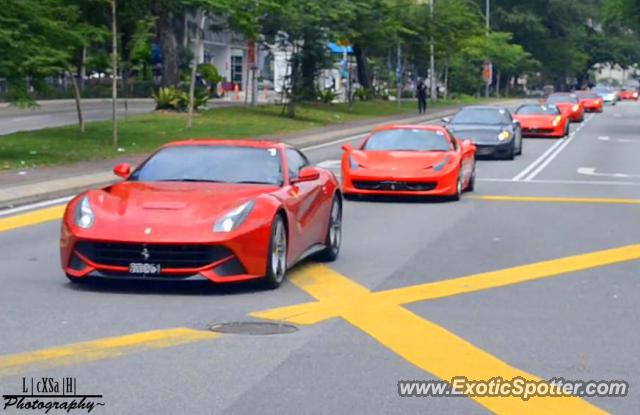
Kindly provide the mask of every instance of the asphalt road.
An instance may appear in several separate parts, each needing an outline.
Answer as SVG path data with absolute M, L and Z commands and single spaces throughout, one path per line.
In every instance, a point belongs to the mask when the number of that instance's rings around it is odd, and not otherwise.
M 636 413 L 640 405 L 640 332 L 636 329 L 640 314 L 639 245 L 640 170 L 639 103 L 624 103 L 587 118 L 568 140 L 526 139 L 523 156 L 513 161 L 479 161 L 477 191 L 458 202 L 345 202 L 344 239 L 340 260 L 327 266 L 310 263 L 289 272 L 293 281 L 272 292 L 249 285 L 218 287 L 198 285 L 103 284 L 78 287 L 67 282 L 58 265 L 58 221 L 0 231 L 0 393 L 20 394 L 23 377 L 75 377 L 79 393 L 102 394 L 105 405 L 92 413 L 295 414 L 393 414 L 572 413 Z M 476 379 L 521 374 L 541 379 L 624 380 L 630 383 L 629 396 L 614 398 L 541 398 L 524 401 L 517 398 L 398 397 L 398 380 L 430 380 L 458 375 Z M 273 310 L 260 316 L 289 320 L 299 328 L 295 333 L 272 335 L 209 335 L 204 331 L 214 323 L 256 320 L 255 311 Z M 337 168 L 340 143 L 306 150 L 313 163 Z M 316 301 L 325 304 L 277 309 Z M 474 276 L 451 283 L 449 279 Z

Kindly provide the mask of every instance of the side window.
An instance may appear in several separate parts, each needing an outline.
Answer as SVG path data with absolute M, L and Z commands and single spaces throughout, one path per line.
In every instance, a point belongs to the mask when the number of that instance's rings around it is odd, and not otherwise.
M 509 111 L 504 110 L 500 110 L 503 111 L 503 117 L 504 119 L 507 124 L 511 124 L 513 121 L 513 120 Z
M 307 159 L 302 153 L 295 149 L 287 148 L 286 151 L 286 160 L 288 171 L 289 177 L 290 179 L 298 177 L 300 169 L 309 165 L 309 163 Z

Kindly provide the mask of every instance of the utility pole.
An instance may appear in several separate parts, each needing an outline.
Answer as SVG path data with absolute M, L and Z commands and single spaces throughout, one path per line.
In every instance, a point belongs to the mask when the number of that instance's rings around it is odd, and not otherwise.
M 435 71 L 435 52 L 433 32 L 434 22 L 434 0 L 429 0 L 430 14 L 430 27 L 431 31 L 430 44 L 430 94 L 432 101 L 437 100 L 437 79 Z
M 117 32 L 116 11 L 117 13 L 116 4 L 117 0 L 111 0 L 112 10 L 112 137 L 113 145 L 116 149 L 118 145 L 118 128 L 116 112 L 117 98 L 117 64 L 118 60 L 117 43 Z

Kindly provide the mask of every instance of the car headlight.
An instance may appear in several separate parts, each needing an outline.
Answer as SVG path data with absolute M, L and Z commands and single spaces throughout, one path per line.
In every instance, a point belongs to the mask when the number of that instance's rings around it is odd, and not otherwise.
M 75 207 L 74 221 L 77 226 L 84 229 L 87 229 L 93 226 L 95 220 L 95 216 L 90 204 L 89 197 L 85 195 Z
M 595 101 L 595 104 L 598 105 L 602 102 L 600 101 L 599 99 Z
M 440 163 L 433 167 L 433 170 L 436 171 L 441 171 L 448 162 L 450 161 L 450 157 L 447 155 Z
M 576 106 L 575 104 L 572 108 L 573 112 L 575 112 L 579 111 L 580 107 L 580 106 L 576 104 Z
M 498 134 L 498 140 L 500 141 L 504 141 L 508 140 L 511 136 L 511 133 L 508 131 L 503 131 Z
M 213 232 L 231 232 L 243 223 L 250 213 L 255 205 L 255 201 L 251 201 L 247 202 L 227 213 L 215 222 L 213 228 Z
M 635 92 L 632 94 L 634 98 L 638 98 L 639 95 L 638 92 Z
M 562 117 L 560 116 L 558 116 L 554 119 L 553 124 L 554 128 L 555 127 L 559 125 L 562 119 Z
M 352 170 L 356 170 L 360 167 L 355 161 L 351 155 L 349 155 L 349 159 L 350 169 Z

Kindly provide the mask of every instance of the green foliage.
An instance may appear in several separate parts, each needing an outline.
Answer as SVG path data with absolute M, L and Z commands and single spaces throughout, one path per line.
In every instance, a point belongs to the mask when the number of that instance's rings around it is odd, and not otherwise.
M 210 64 L 199 64 L 198 67 L 198 71 L 206 81 L 214 85 L 224 80 L 222 76 L 219 73 L 216 67 Z
M 163 87 L 158 89 L 158 91 L 153 93 L 153 98 L 156 104 L 156 110 L 167 110 L 184 112 L 188 109 L 189 103 L 189 96 L 187 92 L 171 87 Z M 194 110 L 198 110 L 206 105 L 209 99 L 209 94 L 205 91 L 197 91 L 194 98 Z
M 317 99 L 326 104 L 331 104 L 337 97 L 337 93 L 336 93 L 332 90 L 328 89 L 322 90 L 318 89 L 316 93 L 317 93 Z

